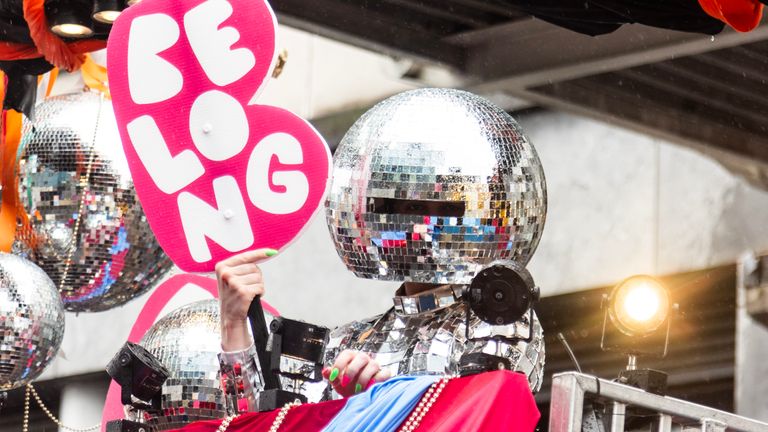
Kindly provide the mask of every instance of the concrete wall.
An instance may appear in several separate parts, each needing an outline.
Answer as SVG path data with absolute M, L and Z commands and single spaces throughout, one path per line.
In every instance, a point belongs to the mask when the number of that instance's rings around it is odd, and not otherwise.
M 768 227 L 764 222 L 768 216 L 768 192 L 753 188 L 711 160 L 694 151 L 603 123 L 562 113 L 544 112 L 521 117 L 521 124 L 538 150 L 545 170 L 549 191 L 549 213 L 542 241 L 531 263 L 531 270 L 545 295 L 609 284 L 635 273 L 666 274 L 732 262 L 745 250 L 768 250 Z

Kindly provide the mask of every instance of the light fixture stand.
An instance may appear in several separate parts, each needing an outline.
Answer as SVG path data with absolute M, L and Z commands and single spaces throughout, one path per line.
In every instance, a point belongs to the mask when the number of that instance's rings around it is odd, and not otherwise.
M 627 372 L 628 371 L 632 371 L 637 370 L 637 356 L 633 354 L 629 354 L 628 357 L 628 363 L 626 367 Z
M 637 356 L 630 354 L 628 358 L 627 368 L 619 373 L 618 382 L 638 388 L 656 394 L 665 395 L 667 390 L 667 374 L 661 371 L 647 368 L 637 368 Z

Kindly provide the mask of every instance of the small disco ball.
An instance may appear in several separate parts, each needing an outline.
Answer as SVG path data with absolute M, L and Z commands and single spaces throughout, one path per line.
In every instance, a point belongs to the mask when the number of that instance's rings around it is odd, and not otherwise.
M 0 253 L 0 391 L 6 391 L 23 386 L 40 375 L 57 353 L 63 339 L 65 323 L 64 312 L 61 301 L 55 286 L 51 280 L 38 266 L 23 258 L 12 254 Z
M 334 155 L 333 177 L 326 202 L 326 220 L 338 253 L 349 270 L 359 277 L 371 279 L 431 283 L 467 284 L 485 266 L 498 259 L 512 260 L 525 266 L 537 248 L 545 223 L 547 204 L 545 177 L 537 152 L 515 120 L 507 113 L 487 100 L 465 91 L 432 88 L 407 91 L 388 98 L 367 111 L 346 133 Z
M 25 122 L 22 132 L 18 177 L 20 200 L 28 216 L 29 224 L 18 228 L 14 251 L 27 257 L 41 267 L 57 286 L 65 307 L 69 311 L 103 311 L 123 304 L 150 289 L 172 267 L 172 263 L 162 250 L 150 228 L 136 194 L 122 147 L 111 102 L 91 91 L 48 98 L 36 107 L 36 119 Z
M 227 415 L 226 398 L 220 383 L 218 354 L 221 350 L 219 306 L 216 298 L 191 303 L 173 311 L 154 324 L 141 340 L 140 344 L 155 356 L 169 370 L 170 375 L 162 388 L 161 414 L 156 416 L 148 415 L 148 423 L 160 431 L 180 428 L 193 421 L 223 418 Z M 271 322 L 273 317 L 265 312 L 266 323 Z

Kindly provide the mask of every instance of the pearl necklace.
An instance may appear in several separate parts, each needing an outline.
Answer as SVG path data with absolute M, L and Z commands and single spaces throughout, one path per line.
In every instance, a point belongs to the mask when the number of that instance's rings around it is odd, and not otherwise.
M 270 428 L 268 432 L 277 432 L 282 424 L 290 409 L 294 407 L 302 404 L 300 400 L 297 399 L 284 405 L 281 409 Z
M 431 385 L 422 397 L 418 405 L 410 415 L 404 424 L 400 429 L 399 432 L 413 432 L 419 425 L 421 421 L 434 404 L 446 385 L 453 377 L 451 376 L 446 376 L 435 382 Z
M 223 419 L 222 422 L 217 429 L 217 432 L 225 432 L 233 420 L 239 416 L 237 415 L 232 415 Z

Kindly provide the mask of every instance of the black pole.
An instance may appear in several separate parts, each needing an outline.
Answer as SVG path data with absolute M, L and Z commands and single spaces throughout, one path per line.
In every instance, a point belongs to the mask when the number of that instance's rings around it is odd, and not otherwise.
M 264 390 L 276 389 L 280 389 L 280 383 L 278 375 L 273 372 L 269 354 L 267 350 L 268 337 L 269 337 L 268 329 L 264 316 L 264 314 L 262 306 L 259 295 L 252 300 L 248 312 L 248 316 L 257 353 L 261 370 L 264 380 Z

